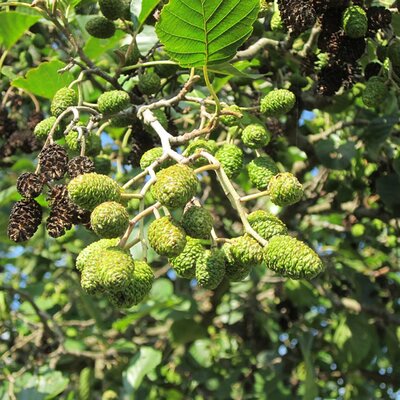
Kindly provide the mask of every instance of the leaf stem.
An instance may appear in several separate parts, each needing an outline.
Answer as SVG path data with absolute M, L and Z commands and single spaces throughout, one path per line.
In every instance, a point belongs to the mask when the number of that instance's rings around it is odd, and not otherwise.
M 203 66 L 203 72 L 206 85 L 209 90 L 211 95 L 213 98 L 215 102 L 215 107 L 216 105 L 215 111 L 216 115 L 219 115 L 221 109 L 221 105 L 218 97 L 211 83 L 210 83 L 207 66 L 205 66 L 207 65 Z

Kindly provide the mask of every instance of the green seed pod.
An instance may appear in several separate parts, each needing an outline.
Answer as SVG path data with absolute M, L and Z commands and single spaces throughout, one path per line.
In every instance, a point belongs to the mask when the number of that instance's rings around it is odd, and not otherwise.
M 152 222 L 149 226 L 148 231 L 148 239 L 151 247 L 160 255 L 170 257 L 176 257 L 182 252 L 186 244 L 186 233 L 182 227 L 168 216 L 166 216 Z
M 78 105 L 78 97 L 76 91 L 71 88 L 65 87 L 58 90 L 55 94 L 52 100 L 50 108 L 51 112 L 53 116 L 57 117 L 65 111 L 69 107 Z
M 275 89 L 267 94 L 260 102 L 260 111 L 268 116 L 273 117 L 273 116 L 277 117 L 285 114 L 289 112 L 294 106 L 296 102 L 296 98 L 294 94 L 290 91 L 285 89 Z
M 159 76 L 155 73 L 147 73 L 140 76 L 138 84 L 138 87 L 141 92 L 146 95 L 151 95 L 156 93 L 160 90 L 161 84 L 161 80 Z
M 106 202 L 99 205 L 92 211 L 90 222 L 92 228 L 97 235 L 104 238 L 115 238 L 121 236 L 126 230 L 129 224 L 129 215 L 125 207 L 118 203 L 112 201 L 110 202 Z
M 247 167 L 250 181 L 256 188 L 260 190 L 264 190 L 267 188 L 270 181 L 275 175 L 279 173 L 279 169 L 273 159 L 270 156 L 266 155 L 264 156 L 257 157 L 250 162 Z
M 71 180 L 68 185 L 68 191 L 70 199 L 77 205 L 87 210 L 92 210 L 101 203 L 108 201 L 119 201 L 121 196 L 121 190 L 118 184 L 108 176 L 95 173 L 89 173 L 80 175 Z
M 43 120 L 36 125 L 33 132 L 37 139 L 41 141 L 45 141 L 47 138 L 57 118 L 53 116 L 52 116 Z M 55 130 L 53 137 L 55 140 L 60 139 L 63 135 L 63 128 L 59 125 L 58 125 Z
M 169 261 L 172 266 L 177 274 L 182 277 L 188 279 L 195 279 L 196 261 L 204 254 L 205 249 L 200 240 L 189 237 L 191 236 L 186 236 L 186 244 L 183 250 L 177 257 L 169 258 Z
M 210 212 L 204 208 L 199 206 L 190 206 L 184 213 L 181 222 L 182 225 L 188 235 L 194 238 L 203 239 L 209 239 L 211 234 L 211 230 L 213 226 L 213 218 Z
M 124 45 L 118 50 L 123 53 L 125 58 L 125 63 L 124 63 L 126 66 L 133 65 L 137 64 L 140 58 L 141 58 L 141 54 L 137 46 L 135 45 L 132 46 L 131 50 L 128 55 L 128 53 L 129 45 Z
M 286 206 L 294 204 L 301 200 L 304 193 L 303 187 L 294 175 L 286 172 L 287 173 L 280 173 L 274 176 L 269 182 L 268 189 L 271 201 L 275 204 L 279 206 Z
M 93 372 L 91 368 L 86 367 L 81 370 L 79 378 L 79 394 L 78 399 L 81 400 L 90 400 L 92 395 L 93 376 Z
M 283 276 L 295 279 L 299 279 L 303 278 L 310 279 L 319 274 L 323 268 L 322 262 L 318 255 L 309 247 L 304 243 L 296 239 L 289 236 L 275 236 L 270 239 L 264 250 L 264 260 L 268 268 Z
M 274 12 L 271 18 L 270 25 L 272 31 L 283 31 L 285 28 L 279 10 L 278 10 Z
M 156 174 L 157 180 L 151 188 L 151 193 L 155 199 L 165 206 L 171 208 L 177 208 L 182 207 L 196 194 L 198 183 L 198 178 L 191 168 L 186 165 L 178 164 L 161 170 Z
M 244 144 L 248 147 L 253 149 L 257 149 L 267 145 L 271 139 L 271 135 L 262 125 L 258 124 L 251 124 L 244 129 L 242 133 L 242 140 Z
M 163 151 L 162 147 L 156 147 L 154 148 L 149 150 L 145 152 L 142 156 L 140 160 L 140 166 L 142 170 L 144 170 L 161 157 L 163 153 Z M 155 170 L 158 170 L 166 168 L 174 164 L 173 160 L 169 158 L 168 158 L 160 164 Z
M 357 6 L 351 6 L 346 9 L 343 14 L 342 21 L 342 25 L 345 32 L 348 37 L 353 38 L 360 38 L 365 36 L 367 32 L 368 28 L 368 18 L 366 13 L 361 7 Z
M 95 167 L 95 171 L 99 174 L 108 175 L 111 171 L 111 162 L 109 156 L 102 154 L 104 155 L 99 155 L 94 158 L 93 160 Z
M 198 139 L 189 143 L 183 154 L 183 155 L 187 157 L 191 155 L 195 154 L 201 151 L 204 151 L 214 155 L 218 149 L 217 143 L 213 140 Z M 200 157 L 195 161 L 194 166 L 196 168 L 209 164 L 208 160 L 204 157 Z
M 388 90 L 384 82 L 383 78 L 376 76 L 372 76 L 368 81 L 362 96 L 363 103 L 370 108 L 377 108 L 384 101 L 388 94 Z
M 395 41 L 391 43 L 387 50 L 387 54 L 389 58 L 392 63 L 392 65 L 396 67 L 400 67 L 400 41 Z
M 253 229 L 263 238 L 266 240 L 268 240 L 274 236 L 279 235 L 287 235 L 288 231 L 286 225 L 278 218 L 272 214 L 266 211 L 262 210 L 258 210 L 253 212 L 248 215 L 248 221 Z
M 98 108 L 101 113 L 105 115 L 110 115 L 115 114 L 129 107 L 130 103 L 130 99 L 129 95 L 125 91 L 119 90 L 109 91 L 104 93 L 100 95 L 97 101 Z
M 216 151 L 215 157 L 220 163 L 226 174 L 230 179 L 236 176 L 240 173 L 243 166 L 243 153 L 241 149 L 235 145 L 231 144 L 226 144 L 221 146 L 217 152 Z
M 160 77 L 165 78 L 169 78 L 173 76 L 179 69 L 179 65 L 169 64 L 156 64 L 154 68 L 155 71 Z M 162 61 L 164 60 L 159 60 Z
M 96 38 L 105 39 L 112 37 L 115 33 L 116 28 L 114 22 L 113 22 L 102 16 L 96 16 L 91 19 L 86 23 L 85 28 L 88 33 L 92 36 Z
M 105 17 L 110 20 L 116 20 L 119 18 L 123 17 L 124 11 L 124 3 L 120 0 L 99 0 L 99 6 L 101 11 L 104 16 Z
M 231 105 L 223 109 L 223 111 L 232 111 L 238 113 L 239 116 L 231 115 L 221 115 L 220 118 L 220 122 L 229 127 L 238 125 L 239 122 L 242 117 L 243 119 L 243 115 L 239 106 L 235 105 Z
M 76 260 L 76 269 L 81 272 L 93 260 L 94 256 L 104 249 L 118 245 L 119 239 L 117 238 L 114 239 L 102 239 L 92 243 L 83 249 L 79 254 Z
M 199 286 L 203 288 L 212 290 L 216 288 L 221 282 L 225 274 L 225 259 L 223 254 L 221 250 L 217 249 L 213 249 L 211 250 L 205 250 L 202 254 L 197 261 L 195 275 Z

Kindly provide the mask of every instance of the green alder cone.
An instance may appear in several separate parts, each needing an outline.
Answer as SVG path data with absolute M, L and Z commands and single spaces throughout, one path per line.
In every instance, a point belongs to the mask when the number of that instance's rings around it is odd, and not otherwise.
M 115 114 L 126 109 L 130 104 L 130 99 L 129 95 L 125 91 L 119 90 L 109 91 L 104 93 L 100 95 L 97 101 L 98 108 L 101 113 L 107 115 Z
M 91 19 L 86 23 L 85 28 L 88 33 L 95 38 L 106 39 L 111 37 L 115 34 L 116 28 L 114 23 L 106 18 L 102 16 L 96 16 Z
M 364 105 L 370 108 L 377 108 L 384 101 L 388 94 L 388 89 L 385 84 L 383 78 L 376 76 L 372 76 L 368 81 L 362 96 L 362 98 Z
M 254 238 L 247 234 L 233 239 L 223 245 L 222 249 L 226 262 L 226 275 L 230 281 L 240 281 L 248 276 L 252 268 L 262 263 L 263 259 L 263 250 L 261 246 Z
M 99 205 L 92 211 L 90 221 L 93 231 L 99 236 L 105 238 L 115 238 L 120 236 L 127 230 L 129 223 L 129 215 L 125 207 L 118 203 L 113 201 L 109 202 L 106 202 Z
M 45 141 L 47 138 L 57 118 L 54 115 L 43 120 L 36 125 L 33 132 L 37 139 L 41 141 Z M 62 126 L 58 125 L 55 130 L 53 136 L 54 140 L 60 139 L 63 135 L 63 131 Z
M 147 73 L 140 76 L 138 84 L 138 87 L 141 92 L 146 95 L 151 95 L 157 93 L 161 87 L 161 80 L 159 76 L 155 73 Z
M 121 195 L 121 190 L 118 184 L 108 176 L 95 173 L 89 173 L 80 175 L 71 180 L 67 186 L 70 199 L 77 205 L 86 210 L 92 210 L 100 204 L 109 201 L 120 201 Z
M 231 144 L 226 144 L 221 146 L 215 155 L 215 157 L 220 163 L 228 178 L 232 179 L 240 173 L 243 166 L 243 153 L 241 149 L 235 145 Z
M 127 55 L 128 50 L 130 46 L 128 45 L 124 45 L 119 49 L 125 56 L 125 65 L 136 65 L 141 57 L 141 53 L 136 45 L 132 46 L 132 48 L 129 54 Z
M 57 117 L 65 111 L 69 107 L 76 106 L 78 103 L 78 96 L 76 92 L 71 88 L 65 87 L 58 90 L 55 94 L 52 100 L 50 108 L 51 112 L 53 116 Z
M 231 105 L 223 109 L 223 111 L 232 111 L 238 113 L 239 115 L 238 117 L 234 115 L 221 115 L 220 118 L 220 122 L 229 127 L 238 125 L 239 122 L 242 117 L 243 119 L 243 115 L 239 106 L 235 105 Z
M 85 151 L 86 155 L 93 156 L 99 154 L 102 149 L 101 144 L 101 139 L 97 135 L 93 133 L 89 133 L 89 134 L 85 136 Z M 65 141 L 67 146 L 71 151 L 76 152 L 80 151 L 82 145 L 82 141 L 79 137 L 79 132 L 73 130 L 68 133 L 65 137 Z
M 208 152 L 209 154 L 213 155 L 218 151 L 218 147 L 215 141 L 213 140 L 198 139 L 189 143 L 183 154 L 185 156 L 189 156 L 193 155 L 202 151 Z M 194 167 L 197 168 L 209 164 L 208 160 L 204 157 L 201 157 L 195 160 Z
M 204 208 L 199 206 L 190 206 L 184 213 L 181 222 L 182 225 L 188 235 L 194 238 L 203 239 L 209 239 L 213 225 L 213 218 L 210 212 Z
M 242 140 L 244 144 L 248 147 L 252 149 L 257 149 L 267 145 L 271 139 L 271 135 L 262 125 L 258 124 L 251 124 L 244 129 L 242 133 Z
M 128 308 L 141 302 L 151 290 L 154 279 L 154 275 L 150 266 L 145 261 L 135 261 L 135 267 L 132 278 L 127 286 L 122 289 L 114 288 L 109 289 L 106 293 L 106 295 L 109 300 L 115 307 L 122 308 Z
M 274 160 L 270 156 L 266 155 L 264 156 L 257 157 L 250 162 L 247 167 L 248 172 L 250 181 L 257 189 L 262 190 L 267 189 L 269 183 L 272 178 L 280 172 Z
M 148 239 L 151 247 L 160 255 L 170 257 L 176 257 L 182 252 L 186 244 L 186 233 L 182 227 L 169 216 L 165 216 L 152 222 L 148 229 Z
M 122 18 L 124 15 L 124 3 L 120 0 L 99 0 L 99 6 L 101 11 L 104 16 L 105 17 L 110 20 L 117 20 L 118 18 Z
M 148 167 L 154 162 L 162 156 L 163 152 L 163 151 L 162 147 L 155 147 L 145 152 L 142 156 L 140 160 L 140 167 L 143 171 L 144 170 Z M 165 160 L 159 165 L 155 168 L 156 171 L 162 169 L 166 168 L 174 164 L 175 163 L 172 159 L 168 158 Z
M 199 286 L 206 289 L 214 290 L 221 282 L 225 274 L 225 259 L 224 255 L 222 251 L 218 249 L 213 249 L 211 250 L 205 250 L 198 260 L 196 264 L 196 268 L 195 275 Z
M 270 117 L 278 117 L 287 113 L 293 108 L 296 102 L 296 98 L 294 94 L 290 91 L 285 89 L 275 89 L 267 94 L 260 102 L 260 111 L 266 115 Z
M 278 235 L 270 239 L 264 250 L 264 260 L 268 268 L 287 278 L 298 279 L 304 278 L 310 279 L 319 274 L 323 269 L 323 265 L 321 260 L 315 252 L 303 242 L 289 236 L 282 236 Z
M 186 165 L 177 164 L 164 169 L 163 169 L 156 174 L 157 180 L 151 187 L 151 193 L 153 197 L 163 205 L 173 209 L 182 207 L 196 194 L 199 181 L 196 175 L 192 169 Z
M 304 193 L 303 188 L 301 184 L 293 174 L 287 172 L 283 173 L 279 173 L 271 179 L 269 183 L 268 188 L 270 199 L 273 203 L 279 206 L 286 206 L 294 204 L 301 200 Z
M 200 240 L 193 238 L 189 236 L 186 236 L 186 244 L 182 252 L 176 257 L 169 258 L 169 261 L 172 266 L 177 274 L 182 277 L 188 279 L 194 279 L 195 277 L 196 265 L 197 261 L 204 253 L 205 249 Z
M 270 25 L 272 31 L 283 31 L 285 28 L 279 10 L 278 10 L 274 12 L 271 18 Z
M 360 38 L 365 36 L 367 32 L 368 28 L 368 18 L 366 13 L 361 7 L 357 6 L 351 6 L 346 9 L 343 14 L 342 23 L 343 28 L 346 34 L 347 35 L 352 38 Z
M 79 394 L 78 399 L 81 400 L 90 400 L 91 398 L 92 392 L 93 376 L 93 372 L 91 368 L 85 367 L 87 368 L 82 369 L 80 373 L 79 380 Z
M 263 238 L 266 240 L 268 240 L 274 236 L 279 235 L 287 235 L 288 231 L 286 225 L 278 218 L 272 214 L 266 211 L 262 210 L 258 210 L 253 212 L 248 215 L 248 221 L 253 229 Z
M 100 253 L 100 251 L 109 247 L 112 247 L 118 244 L 119 240 L 117 237 L 112 239 L 102 239 L 92 243 L 83 249 L 79 254 L 76 260 L 76 269 L 81 272 L 83 271 L 86 266 L 90 265 L 90 264 L 95 256 Z
M 111 171 L 111 162 L 109 156 L 105 155 L 99 155 L 95 157 L 94 156 L 93 163 L 94 161 L 95 171 L 99 174 L 108 175 Z

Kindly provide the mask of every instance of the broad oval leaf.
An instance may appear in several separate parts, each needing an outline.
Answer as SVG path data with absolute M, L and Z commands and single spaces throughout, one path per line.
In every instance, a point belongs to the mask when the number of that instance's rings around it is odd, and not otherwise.
M 163 9 L 160 15 L 160 19 L 156 26 L 156 33 L 171 58 L 176 61 L 183 67 L 200 67 L 205 65 L 220 64 L 230 60 L 235 54 L 239 46 L 248 38 L 252 31 L 252 27 L 257 17 L 259 9 L 259 0 L 193 0 L 189 1 L 183 0 L 171 0 Z

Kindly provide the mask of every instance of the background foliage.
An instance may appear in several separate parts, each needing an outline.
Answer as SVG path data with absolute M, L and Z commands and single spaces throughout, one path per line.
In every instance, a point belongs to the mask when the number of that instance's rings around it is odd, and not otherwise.
M 385 57 L 377 58 L 377 49 L 386 46 L 400 31 L 400 19 L 396 4 L 384 0 L 364 3 L 392 7 L 392 25 L 367 39 L 365 52 L 358 60 L 355 82 L 327 97 L 316 92 L 318 69 L 304 72 L 306 61 L 321 53 L 310 39 L 314 32 L 308 29 L 298 35 L 270 30 L 272 3 L 256 24 L 254 31 L 239 50 L 244 51 L 264 37 L 266 45 L 250 57 L 235 56 L 235 68 L 246 73 L 217 74 L 233 68 L 225 64 L 209 68 L 216 74 L 213 84 L 219 96 L 228 102 L 251 108 L 271 86 L 292 88 L 298 99 L 295 110 L 279 121 L 274 120 L 274 137 L 267 150 L 285 169 L 297 175 L 307 191 L 303 201 L 282 210 L 272 206 L 265 197 L 251 202 L 254 209 L 267 207 L 275 211 L 291 230 L 318 250 L 326 266 L 325 271 L 311 282 L 283 279 L 262 268 L 253 271 L 249 279 L 239 283 L 224 282 L 214 292 L 202 290 L 175 276 L 165 261 L 152 254 L 150 260 L 158 278 L 145 302 L 127 311 L 114 310 L 104 299 L 90 297 L 81 290 L 74 261 L 81 248 L 95 240 L 95 235 L 80 227 L 55 240 L 49 237 L 42 226 L 31 241 L 18 246 L 7 238 L 5 229 L 13 202 L 20 198 L 14 186 L 19 174 L 35 169 L 37 151 L 28 156 L 19 150 L 1 160 L 0 183 L 0 372 L 0 399 L 102 398 L 235 399 L 400 399 L 400 268 L 400 189 L 399 80 Z M 34 10 L 12 2 L 0 12 L 1 86 L 3 97 L 10 86 L 14 88 L 7 105 L 13 119 L 24 129 L 28 114 L 36 107 L 28 93 L 37 97 L 42 110 L 48 111 L 48 99 L 78 76 L 78 67 L 57 74 L 75 55 L 54 23 L 45 20 Z M 89 14 L 98 13 L 95 1 L 59 1 L 71 30 L 94 65 L 112 74 L 118 69 L 118 57 L 114 51 L 128 36 L 123 30 L 106 40 L 90 37 L 83 28 Z M 162 8 L 162 1 L 134 2 L 134 24 L 143 28 L 137 38 L 141 52 L 149 61 L 167 56 L 157 50 L 154 13 Z M 213 212 L 217 230 L 230 235 L 241 234 L 241 225 L 215 182 L 211 180 L 208 207 Z M 372 62 L 378 63 L 390 89 L 384 103 L 376 109 L 366 109 L 361 99 L 365 84 L 365 69 Z M 113 175 L 122 181 L 138 170 L 118 165 L 122 158 L 124 164 L 132 148 L 121 149 L 122 131 L 112 128 L 102 135 L 103 151 L 113 162 Z M 186 130 L 196 116 L 192 109 L 187 113 L 183 105 L 169 112 L 171 131 Z M 168 76 L 161 95 L 172 95 L 187 79 L 187 70 L 181 69 Z M 83 85 L 86 98 L 94 103 L 106 82 L 94 75 Z M 249 191 L 248 177 L 244 171 L 235 182 L 239 188 Z M 198 85 L 196 94 L 208 96 L 206 87 Z M 300 75 L 309 77 L 304 87 L 297 84 Z M 39 204 L 46 206 L 46 199 L 42 197 Z

